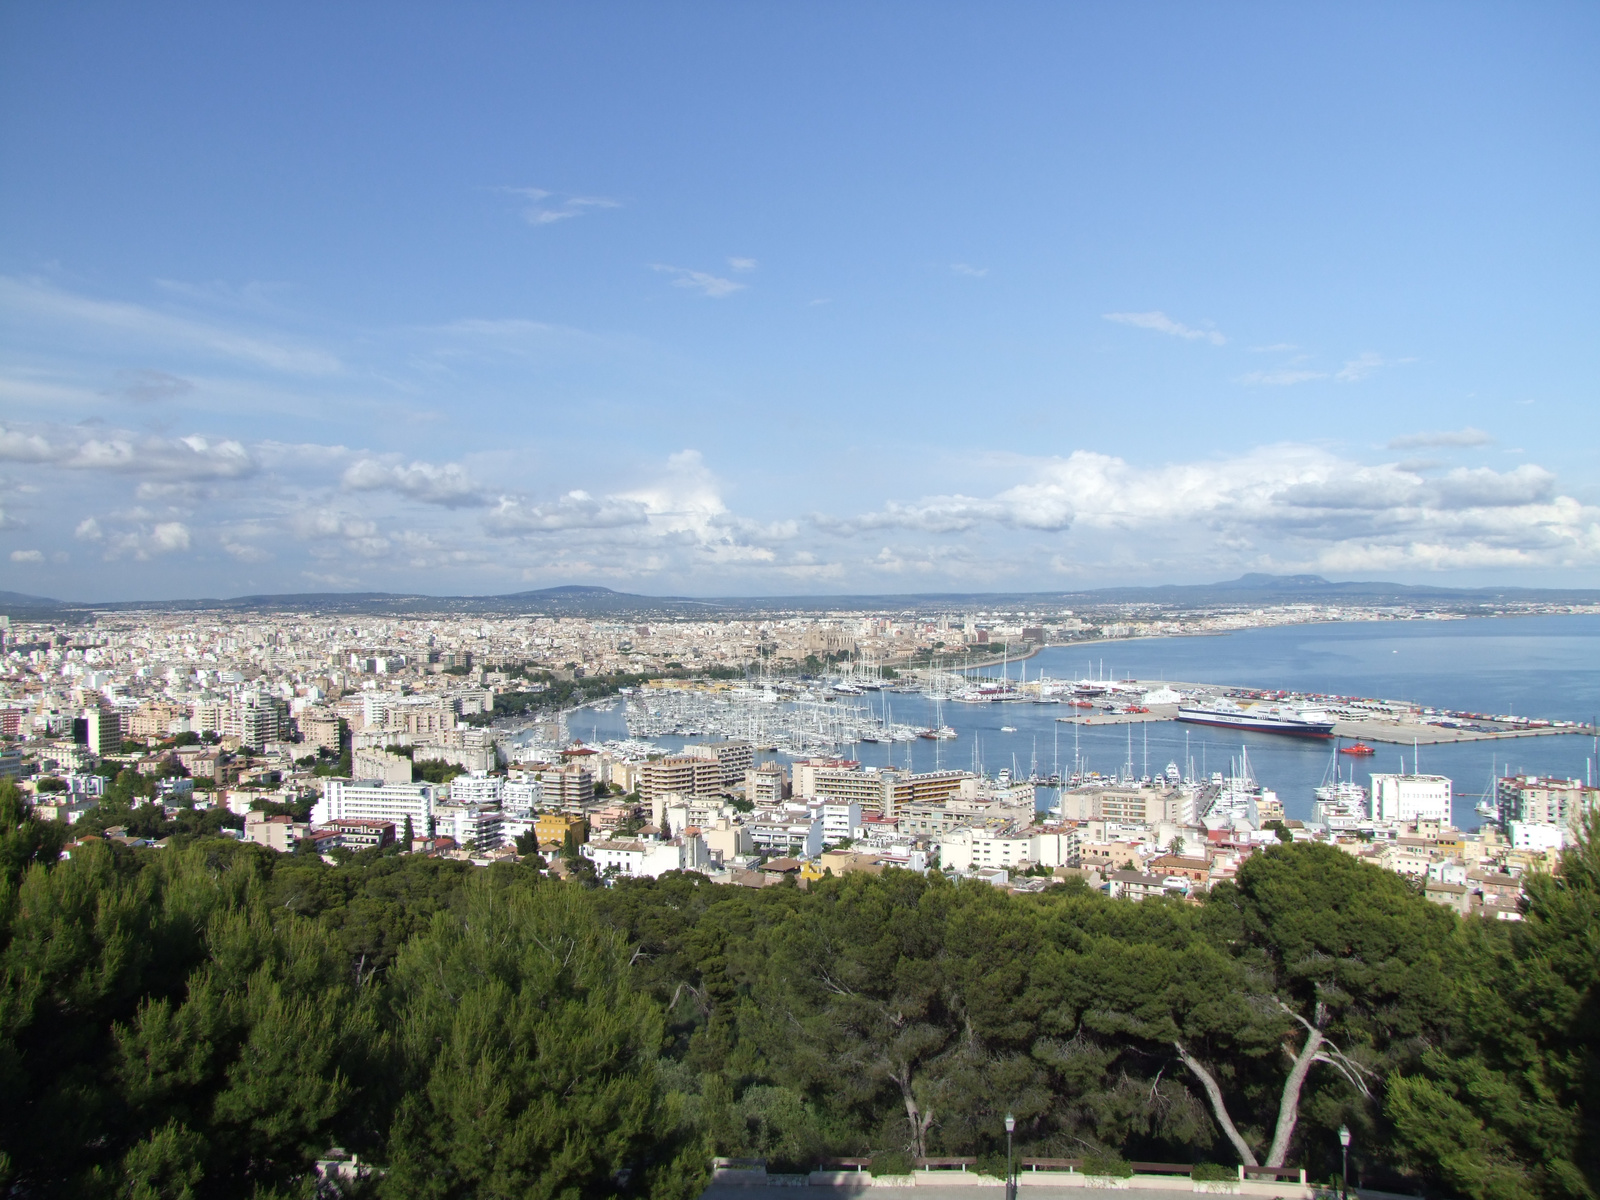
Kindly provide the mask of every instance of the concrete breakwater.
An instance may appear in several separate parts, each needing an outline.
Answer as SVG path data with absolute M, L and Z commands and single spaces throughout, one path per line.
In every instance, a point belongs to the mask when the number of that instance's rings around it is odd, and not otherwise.
M 1494 717 L 1421 708 L 1401 702 L 1279 693 L 1272 690 L 1172 682 L 1118 681 L 1118 687 L 1127 689 L 1126 698 L 1136 704 L 1138 688 L 1168 687 L 1179 691 L 1227 695 L 1245 704 L 1255 700 L 1322 709 L 1335 717 L 1334 738 L 1372 742 L 1428 745 L 1558 735 L 1597 736 L 1595 725 L 1524 718 Z M 1177 721 L 1178 704 L 1153 704 L 1140 713 L 1081 709 L 1078 715 L 1056 717 L 1062 724 L 1090 726 Z

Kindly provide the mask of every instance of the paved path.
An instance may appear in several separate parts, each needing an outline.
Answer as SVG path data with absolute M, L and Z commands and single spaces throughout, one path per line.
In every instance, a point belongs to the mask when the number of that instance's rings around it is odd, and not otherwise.
M 855 1187 L 844 1186 L 758 1187 L 732 1184 L 714 1185 L 702 1193 L 701 1200 L 842 1200 L 847 1197 L 863 1200 L 996 1200 L 1004 1195 L 1002 1183 L 990 1186 L 922 1184 L 913 1187 Z M 1181 1195 L 1194 1195 L 1170 1190 L 1133 1189 L 1095 1189 L 1080 1187 L 1055 1187 L 1044 1185 L 1024 1185 L 1019 1190 L 1020 1200 L 1172 1200 Z

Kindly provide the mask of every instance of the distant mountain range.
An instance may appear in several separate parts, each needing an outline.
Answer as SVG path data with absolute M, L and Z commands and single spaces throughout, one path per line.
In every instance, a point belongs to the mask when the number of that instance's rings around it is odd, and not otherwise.
M 1514 603 L 1600 603 L 1600 590 L 1498 587 L 1456 588 L 1371 581 L 1330 581 L 1318 575 L 1270 575 L 1258 573 L 1219 583 L 1106 588 L 1067 592 L 928 593 L 699 598 L 629 594 L 598 586 L 562 586 L 494 596 L 444 597 L 399 593 L 300 593 L 212 599 L 78 603 L 0 590 L 0 612 L 20 620 L 81 620 L 98 611 L 206 611 L 265 612 L 307 611 L 357 614 L 496 613 L 633 617 L 711 615 L 771 612 L 819 612 L 835 610 L 943 611 L 972 609 L 1091 608 L 1112 605 L 1145 604 L 1166 608 L 1193 609 L 1220 605 L 1302 603 L 1409 604 L 1457 608 Z

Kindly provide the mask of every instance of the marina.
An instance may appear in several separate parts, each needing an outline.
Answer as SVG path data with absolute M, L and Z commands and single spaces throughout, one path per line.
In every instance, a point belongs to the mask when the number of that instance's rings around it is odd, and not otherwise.
M 1254 775 L 1277 792 L 1288 818 L 1310 820 L 1333 753 L 1361 783 L 1370 772 L 1430 771 L 1453 778 L 1457 826 L 1471 829 L 1481 821 L 1484 783 L 1495 770 L 1583 778 L 1590 769 L 1594 724 L 1583 718 L 1600 695 L 1600 620 L 1567 618 L 1457 622 L 1447 631 L 1432 623 L 1254 631 L 1221 637 L 1162 639 L 1113 647 L 1143 678 L 1089 660 L 1084 648 L 1054 648 L 994 675 L 942 672 L 893 677 L 868 667 L 829 679 L 779 678 L 687 688 L 656 688 L 565 715 L 569 735 L 598 743 L 635 738 L 668 753 L 692 741 L 748 737 L 766 757 L 837 756 L 872 766 L 923 771 L 954 768 L 1040 781 L 1039 805 L 1047 809 L 1070 776 L 1110 778 L 1158 775 L 1169 761 L 1206 780 L 1246 751 Z M 1179 702 L 1201 690 L 1248 703 L 1305 700 L 1335 712 L 1331 738 L 1307 738 L 1178 722 Z M 1315 654 L 1309 667 L 1284 649 L 1295 643 L 1333 641 L 1341 654 Z M 1355 695 L 1351 680 L 1381 681 L 1401 700 L 1382 701 Z M 1427 665 L 1420 678 L 1401 678 L 1393 662 L 1407 658 Z M 1524 712 L 1547 711 L 1549 717 L 1486 713 L 1489 699 Z M 1186 683 L 1159 669 L 1161 661 L 1187 663 Z M 1474 625 L 1493 636 L 1462 644 Z M 1258 680 L 1257 687 L 1227 686 L 1241 678 Z M 1448 653 L 1428 644 L 1443 639 Z M 1374 660 L 1389 671 L 1366 669 Z

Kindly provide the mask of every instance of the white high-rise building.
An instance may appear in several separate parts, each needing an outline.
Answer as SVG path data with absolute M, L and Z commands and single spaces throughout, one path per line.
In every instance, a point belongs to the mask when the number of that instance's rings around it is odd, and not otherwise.
M 1452 819 L 1452 780 L 1447 776 L 1415 774 L 1372 774 L 1371 779 L 1371 816 L 1376 821 L 1407 823 L 1422 820 L 1437 820 L 1449 825 Z
M 356 781 L 328 780 L 322 799 L 313 807 L 312 822 L 318 826 L 349 818 L 382 820 L 394 822 L 397 837 L 403 837 L 406 817 L 411 817 L 413 834 L 418 837 L 428 835 L 434 811 L 436 793 L 434 785 L 426 783 L 387 783 L 379 781 Z
M 823 822 L 824 841 L 825 845 L 833 845 L 856 836 L 862 822 L 862 810 L 859 803 L 826 803 L 821 806 Z
M 501 796 L 502 808 L 508 812 L 531 813 L 541 805 L 543 799 L 541 783 L 530 774 L 513 770 L 504 781 Z
M 497 848 L 505 841 L 504 818 L 498 808 L 481 807 L 476 804 L 450 803 L 439 808 L 436 823 L 435 834 L 453 838 L 459 846 L 465 849 L 484 852 Z
M 500 807 L 504 796 L 505 777 L 478 772 L 455 777 L 450 783 L 450 799 L 453 804 L 464 805 L 470 804 Z

